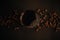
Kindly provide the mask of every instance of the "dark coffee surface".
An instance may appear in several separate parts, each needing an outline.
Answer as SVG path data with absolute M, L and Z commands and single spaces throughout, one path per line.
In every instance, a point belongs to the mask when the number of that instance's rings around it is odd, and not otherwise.
M 27 10 L 23 16 L 22 21 L 25 26 L 27 26 L 31 24 L 35 19 L 36 17 L 35 16 L 35 12 L 30 10 L 28 10 L 28 12 Z

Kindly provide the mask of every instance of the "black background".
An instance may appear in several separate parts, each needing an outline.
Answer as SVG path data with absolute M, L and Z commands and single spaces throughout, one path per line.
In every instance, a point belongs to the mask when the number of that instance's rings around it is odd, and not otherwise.
M 54 9 L 60 13 L 59 10 L 60 12 L 60 4 L 59 0 L 4 0 L 0 1 L 1 6 L 0 4 L 0 7 L 1 8 L 0 11 L 1 9 L 0 15 L 5 15 L 9 13 L 7 13 L 8 9 L 15 8 L 25 9 L 24 10 L 30 9 L 34 10 L 38 8 L 45 8 L 49 9 L 53 8 Z M 7 39 L 8 40 L 56 40 L 60 39 L 59 36 L 60 38 L 60 33 L 58 32 L 53 32 L 50 31 L 46 32 L 1 32 L 2 34 L 1 33 L 2 36 L 0 38 L 3 40 Z

